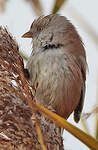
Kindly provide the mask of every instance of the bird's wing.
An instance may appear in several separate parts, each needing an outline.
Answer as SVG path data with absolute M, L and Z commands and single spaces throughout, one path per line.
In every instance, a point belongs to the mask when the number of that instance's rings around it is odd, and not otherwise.
M 75 122 L 77 122 L 78 123 L 80 119 L 81 114 L 83 107 L 85 95 L 85 87 L 86 75 L 86 71 L 87 65 L 86 61 L 83 57 L 79 57 L 80 67 L 82 75 L 82 79 L 81 92 L 80 100 L 75 110 L 74 111 L 74 118 Z

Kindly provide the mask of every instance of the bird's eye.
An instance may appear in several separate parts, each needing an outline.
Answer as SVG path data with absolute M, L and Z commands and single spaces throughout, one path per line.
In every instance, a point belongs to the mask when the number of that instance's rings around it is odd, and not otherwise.
M 39 27 L 38 25 L 37 31 L 42 31 L 42 27 Z

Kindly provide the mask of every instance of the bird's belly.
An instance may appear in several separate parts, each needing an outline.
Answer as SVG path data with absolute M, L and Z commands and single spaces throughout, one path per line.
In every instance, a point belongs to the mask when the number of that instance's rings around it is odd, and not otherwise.
M 27 68 L 31 74 L 31 82 L 34 87 L 36 87 L 38 84 L 35 95 L 36 102 L 48 108 L 49 108 L 50 105 L 55 111 L 55 112 L 63 117 L 68 118 L 68 117 L 76 107 L 78 103 L 80 98 L 81 88 L 81 81 L 78 70 L 72 67 L 73 70 L 70 71 L 69 67 L 67 64 L 66 60 L 61 57 L 52 57 L 52 58 L 48 56 L 49 57 L 43 57 L 39 56 L 41 57 L 34 57 L 32 63 L 28 62 Z M 72 71 L 76 71 L 76 73 L 74 75 Z

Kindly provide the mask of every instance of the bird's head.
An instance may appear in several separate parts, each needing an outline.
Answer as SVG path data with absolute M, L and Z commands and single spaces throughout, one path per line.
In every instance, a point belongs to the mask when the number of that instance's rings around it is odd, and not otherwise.
M 32 41 L 34 45 L 35 43 L 37 47 L 39 44 L 37 43 L 40 43 L 40 45 L 44 46 L 48 44 L 55 44 L 59 43 L 63 44 L 64 38 L 67 37 L 63 34 L 66 32 L 67 28 L 73 28 L 73 27 L 69 21 L 63 16 L 61 16 L 57 14 L 52 14 L 47 16 L 43 16 L 39 17 L 36 21 L 35 19 L 31 26 L 29 31 L 25 33 L 22 37 L 25 38 L 32 38 Z
M 75 55 L 83 55 L 83 57 L 85 57 L 85 53 L 83 49 L 84 49 L 83 46 L 81 39 L 78 34 L 75 28 L 66 18 L 66 17 L 58 15 L 59 14 L 51 14 L 47 16 L 42 16 L 35 20 L 34 21 L 31 26 L 29 31 L 22 36 L 22 37 L 27 38 L 32 38 L 33 48 L 33 50 L 37 51 L 43 50 L 44 46 L 47 50 L 50 46 L 51 49 L 55 48 L 59 48 L 61 45 L 64 49 L 65 46 L 65 51 L 69 51 Z

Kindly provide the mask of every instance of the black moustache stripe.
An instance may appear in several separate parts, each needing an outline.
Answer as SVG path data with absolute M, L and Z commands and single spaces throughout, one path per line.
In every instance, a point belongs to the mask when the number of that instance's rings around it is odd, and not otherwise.
M 61 44 L 56 44 L 58 45 L 54 44 L 47 44 L 49 45 L 45 45 L 43 48 L 43 51 L 49 50 L 56 49 L 63 47 L 63 45 Z

